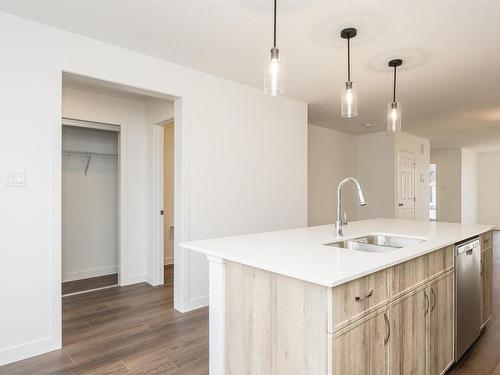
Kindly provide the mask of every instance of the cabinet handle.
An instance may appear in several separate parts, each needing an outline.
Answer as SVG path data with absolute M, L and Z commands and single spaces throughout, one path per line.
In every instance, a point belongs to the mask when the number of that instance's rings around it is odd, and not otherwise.
M 384 339 L 384 346 L 388 343 L 390 336 L 391 331 L 390 326 L 389 320 L 388 319 L 387 314 L 388 313 L 384 312 L 384 318 L 386 326 L 386 337 Z
M 432 298 L 433 302 L 431 308 L 431 312 L 433 311 L 436 305 L 436 295 L 433 287 L 431 287 Z
M 485 244 L 490 242 L 490 238 L 485 238 L 484 241 Z
M 483 275 L 484 269 L 484 263 L 482 258 L 481 261 L 481 266 L 480 275 Z
M 429 308 L 429 298 L 427 293 L 424 289 L 425 305 L 425 309 L 424 314 L 425 316 L 428 312 Z
M 360 296 L 355 296 L 355 301 L 359 301 L 370 297 L 373 295 L 373 289 L 371 289 L 368 293 L 368 294 L 362 297 Z

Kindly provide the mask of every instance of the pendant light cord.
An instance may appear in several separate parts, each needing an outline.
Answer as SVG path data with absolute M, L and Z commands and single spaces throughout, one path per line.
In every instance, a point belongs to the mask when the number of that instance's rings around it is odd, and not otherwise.
M 347 63 L 348 69 L 348 81 L 350 81 L 350 38 L 347 38 L 348 50 L 347 58 L 348 60 L 348 65 Z
M 397 66 L 394 66 L 394 74 L 393 91 L 393 102 L 396 102 L 396 72 Z
M 274 48 L 276 48 L 276 22 L 277 6 L 277 0 L 274 0 Z

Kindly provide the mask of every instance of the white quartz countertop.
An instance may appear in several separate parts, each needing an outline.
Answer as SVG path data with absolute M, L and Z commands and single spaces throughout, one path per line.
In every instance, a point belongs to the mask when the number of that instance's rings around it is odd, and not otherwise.
M 335 236 L 333 225 L 327 225 L 270 232 L 181 243 L 181 247 L 203 253 L 212 256 L 329 287 L 333 287 L 373 272 L 383 269 L 469 238 L 493 229 L 494 225 L 484 225 L 385 219 L 375 219 L 348 223 L 344 228 L 343 240 L 369 234 L 385 234 L 418 237 L 426 239 L 424 242 L 387 252 L 379 253 L 372 253 L 334 247 L 325 245 L 339 239 Z

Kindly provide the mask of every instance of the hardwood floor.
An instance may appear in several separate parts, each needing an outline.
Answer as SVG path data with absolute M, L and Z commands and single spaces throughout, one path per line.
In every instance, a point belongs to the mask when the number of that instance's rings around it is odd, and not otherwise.
M 173 310 L 173 268 L 166 266 L 165 271 L 165 286 L 151 287 L 145 284 L 141 284 L 120 288 L 112 288 L 63 298 L 63 349 L 1 367 L 0 374 L 44 375 L 49 374 L 139 374 L 194 375 L 208 374 L 208 307 L 184 314 Z
M 103 276 L 84 279 L 66 282 L 62 283 L 62 295 L 65 296 L 65 295 L 100 288 L 117 285 L 118 283 L 118 274 L 112 274 Z

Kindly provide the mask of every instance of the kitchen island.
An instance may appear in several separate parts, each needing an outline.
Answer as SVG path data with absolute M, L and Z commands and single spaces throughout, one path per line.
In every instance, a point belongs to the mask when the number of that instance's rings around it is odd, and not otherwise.
M 382 219 L 351 222 L 344 230 L 343 240 L 375 234 L 416 239 L 411 245 L 382 252 L 359 251 L 330 245 L 340 239 L 335 237 L 332 225 L 303 228 L 183 243 L 182 247 L 207 254 L 209 260 L 210 276 L 210 374 L 218 374 L 409 374 L 441 374 L 454 362 L 454 262 L 453 245 L 480 234 L 486 261 L 490 256 L 492 226 Z M 491 315 L 491 267 L 485 263 L 481 270 L 484 279 L 482 305 L 484 325 Z

